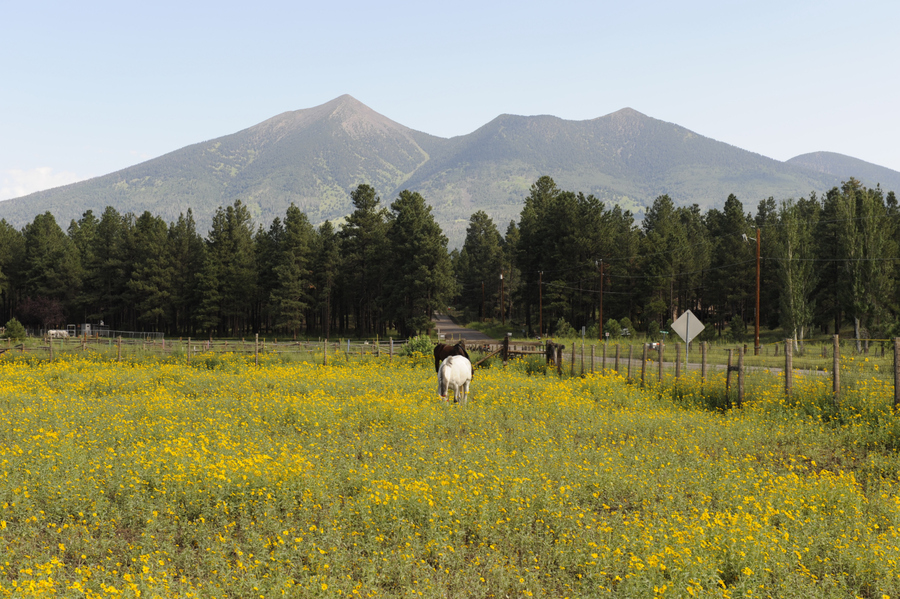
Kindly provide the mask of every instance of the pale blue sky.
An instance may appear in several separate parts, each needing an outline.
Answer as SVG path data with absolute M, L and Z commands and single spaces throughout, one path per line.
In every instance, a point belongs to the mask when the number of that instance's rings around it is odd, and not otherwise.
M 384 1 L 379 3 L 236 2 L 61 2 L 0 0 L 0 200 L 111 172 L 197 142 L 233 133 L 280 113 L 315 106 L 346 93 L 400 124 L 444 138 L 469 133 L 501 114 L 549 114 L 572 120 L 592 119 L 626 107 L 780 161 L 810 151 L 832 150 L 900 171 L 900 1 L 846 1 L 572 2 L 470 2 L 436 3 Z

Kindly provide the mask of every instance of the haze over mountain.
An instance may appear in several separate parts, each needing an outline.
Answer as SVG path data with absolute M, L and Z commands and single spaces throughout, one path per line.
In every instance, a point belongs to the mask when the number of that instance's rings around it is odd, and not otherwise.
M 846 156 L 824 152 L 808 154 L 781 162 L 708 138 L 676 125 L 655 119 L 628 108 L 588 121 L 569 121 L 550 116 L 500 116 L 468 135 L 445 139 L 410 129 L 379 114 L 347 94 L 317 107 L 284 113 L 242 131 L 190 146 L 101 177 L 0 202 L 0 217 L 21 228 L 38 214 L 50 210 L 63 228 L 90 208 L 98 215 L 107 206 L 138 215 L 146 209 L 170 222 L 192 207 L 200 231 L 205 233 L 217 208 L 241 200 L 248 205 L 257 223 L 267 228 L 275 216 L 283 217 L 291 201 L 307 213 L 314 224 L 344 216 L 352 210 L 348 194 L 360 183 L 372 184 L 387 207 L 403 188 L 421 192 L 431 206 L 453 247 L 461 245 L 470 214 L 480 209 L 490 214 L 502 232 L 510 220 L 516 220 L 530 185 L 542 175 L 552 176 L 561 189 L 588 193 L 639 213 L 659 195 L 667 192 L 678 205 L 698 204 L 704 209 L 721 206 L 730 193 L 736 194 L 750 213 L 761 199 L 772 196 L 779 200 L 827 191 L 852 176 L 872 187 L 880 183 L 885 190 L 900 190 L 900 173 Z

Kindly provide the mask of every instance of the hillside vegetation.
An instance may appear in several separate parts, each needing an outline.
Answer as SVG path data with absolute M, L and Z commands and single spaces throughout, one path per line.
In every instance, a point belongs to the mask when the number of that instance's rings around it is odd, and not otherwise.
M 88 208 L 99 214 L 108 205 L 123 213 L 149 211 L 172 223 L 190 207 L 201 231 L 209 229 L 215 211 L 240 199 L 258 223 L 268 223 L 294 203 L 316 224 L 351 213 L 350 192 L 362 183 L 369 184 L 390 201 L 406 188 L 424 195 L 453 248 L 461 245 L 468 216 L 481 209 L 501 224 L 517 217 L 532 182 L 543 175 L 552 176 L 563 188 L 578 189 L 638 214 L 660 194 L 669 194 L 678 205 L 721 206 L 730 193 L 752 204 L 770 196 L 781 199 L 826 191 L 853 175 L 870 187 L 900 188 L 900 173 L 844 157 L 825 166 L 801 157 L 784 163 L 740 149 L 628 109 L 588 121 L 568 121 L 550 116 L 500 116 L 468 135 L 445 139 L 414 131 L 375 112 L 346 94 L 318 107 L 287 112 L 237 133 L 198 143 L 108 175 L 0 203 L 0 217 L 20 228 L 40 213 L 50 211 L 64 224 L 81 217 Z

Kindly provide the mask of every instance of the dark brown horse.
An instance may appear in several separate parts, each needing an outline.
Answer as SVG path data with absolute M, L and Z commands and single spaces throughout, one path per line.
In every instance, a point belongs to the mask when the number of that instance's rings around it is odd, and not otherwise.
M 434 349 L 435 371 L 438 372 L 441 364 L 447 357 L 455 355 L 460 355 L 465 357 L 471 361 L 465 347 L 465 340 L 462 339 L 454 345 L 444 344 L 437 344 Z

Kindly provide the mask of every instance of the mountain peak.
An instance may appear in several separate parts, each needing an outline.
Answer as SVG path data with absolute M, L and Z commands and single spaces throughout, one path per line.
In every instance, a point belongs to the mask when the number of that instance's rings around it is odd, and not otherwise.
M 629 107 L 626 107 L 619 110 L 609 114 L 607 117 L 616 118 L 641 119 L 646 119 L 651 118 L 646 115 L 636 110 Z
M 378 113 L 348 94 L 345 94 L 315 107 L 282 113 L 251 128 L 257 135 L 278 139 L 286 135 L 305 130 L 312 126 L 329 121 L 341 128 L 350 136 L 357 137 L 368 135 L 374 132 L 385 133 L 389 131 L 406 133 L 409 129 Z

